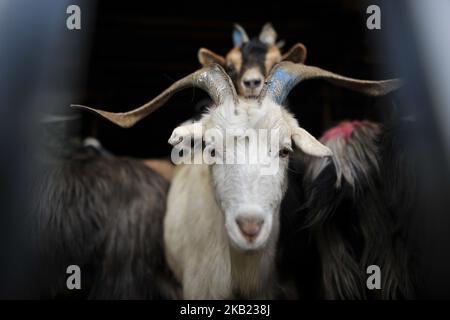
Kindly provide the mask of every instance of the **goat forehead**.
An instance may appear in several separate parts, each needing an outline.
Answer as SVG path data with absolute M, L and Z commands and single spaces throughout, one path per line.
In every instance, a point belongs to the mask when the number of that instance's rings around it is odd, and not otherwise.
M 267 53 L 269 47 L 258 39 L 257 38 L 253 38 L 242 46 L 241 50 L 244 60 L 251 61 L 255 61 L 259 59 L 263 59 Z
M 231 129 L 268 129 L 266 130 L 278 129 L 284 132 L 288 129 L 288 125 L 282 111 L 279 106 L 262 107 L 254 100 L 241 100 L 237 106 L 232 107 L 233 111 L 235 108 L 238 112 L 229 112 L 230 108 L 217 108 L 211 112 L 211 123 L 214 128 L 224 131 Z

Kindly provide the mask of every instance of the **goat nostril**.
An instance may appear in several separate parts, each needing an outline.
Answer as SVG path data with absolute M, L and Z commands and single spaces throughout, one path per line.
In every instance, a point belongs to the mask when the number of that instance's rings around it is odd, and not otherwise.
M 251 81 L 249 80 L 245 80 L 243 81 L 244 85 L 244 86 L 249 87 L 251 87 Z
M 264 220 L 257 218 L 238 218 L 237 217 L 236 222 L 240 230 L 243 235 L 249 242 L 253 242 L 255 238 L 256 238 L 260 231 Z
M 245 87 L 253 89 L 254 88 L 256 88 L 260 86 L 262 82 L 260 79 L 253 79 L 249 80 L 244 80 L 243 83 Z

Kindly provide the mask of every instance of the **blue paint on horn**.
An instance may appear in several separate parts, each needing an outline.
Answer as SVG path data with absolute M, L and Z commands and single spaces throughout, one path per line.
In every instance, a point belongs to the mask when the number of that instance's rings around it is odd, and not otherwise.
M 232 36 L 233 40 L 234 47 L 235 46 L 240 46 L 242 43 L 242 36 L 240 31 L 236 29 L 233 32 Z
M 268 93 L 274 102 L 278 104 L 283 104 L 292 88 L 297 84 L 299 80 L 297 76 L 285 70 L 285 69 L 280 68 L 275 70 L 267 85 Z

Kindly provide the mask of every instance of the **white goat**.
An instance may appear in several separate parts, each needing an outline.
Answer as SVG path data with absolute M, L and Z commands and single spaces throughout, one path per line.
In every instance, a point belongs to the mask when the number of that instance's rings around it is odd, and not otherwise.
M 279 227 L 279 209 L 287 184 L 288 156 L 294 145 L 309 156 L 330 156 L 332 152 L 299 126 L 295 118 L 281 106 L 290 91 L 299 81 L 312 78 L 323 78 L 339 85 L 374 95 L 387 92 L 399 86 L 397 80 L 369 81 L 346 78 L 318 68 L 289 62 L 282 62 L 273 69 L 257 100 L 245 100 L 238 97 L 229 77 L 219 65 L 208 66 L 178 81 L 157 97 L 141 107 L 127 113 L 113 113 L 80 106 L 98 114 L 123 127 L 130 127 L 166 102 L 175 91 L 192 86 L 200 87 L 209 93 L 214 104 L 200 122 L 181 126 L 175 129 L 169 141 L 173 145 L 183 144 L 191 139 L 203 141 L 210 153 L 213 149 L 217 159 L 228 157 L 227 163 L 221 164 L 219 160 L 211 164 L 183 165 L 178 167 L 169 192 L 168 207 L 164 223 L 165 249 L 169 265 L 182 285 L 184 299 L 272 298 L 276 296 L 278 287 L 275 269 L 275 258 Z M 268 135 L 277 137 L 276 143 L 266 144 L 267 152 L 262 152 L 254 139 L 249 139 L 246 133 L 248 129 L 256 130 L 265 129 Z M 236 164 L 236 160 L 250 150 L 258 150 L 258 162 Z M 230 151 L 227 143 L 224 148 L 220 142 L 231 137 L 235 143 Z M 264 174 L 264 169 L 267 164 L 276 170 L 271 174 Z M 197 129 L 203 129 L 200 135 L 196 134 Z
M 227 144 L 224 149 L 205 137 L 206 148 L 215 149 L 215 158 L 224 157 L 224 153 L 232 153 L 231 164 L 216 164 L 182 165 L 177 168 L 169 194 L 167 211 L 164 226 L 164 237 L 169 264 L 178 279 L 182 280 L 184 297 L 190 299 L 221 299 L 239 296 L 244 297 L 270 298 L 276 292 L 274 274 L 275 250 L 278 237 L 280 204 L 287 186 L 286 176 L 289 152 L 293 143 L 306 153 L 319 156 L 331 155 L 329 149 L 323 146 L 304 130 L 300 128 L 296 120 L 284 108 L 266 98 L 261 104 L 256 101 L 240 101 L 237 105 L 229 101 L 209 111 L 198 124 L 188 125 L 175 129 L 169 142 L 175 145 L 181 140 L 189 140 L 193 126 L 201 125 L 205 133 L 212 129 L 216 131 L 216 136 L 229 138 L 229 132 L 242 132 L 232 136 L 237 139 L 232 151 Z M 243 159 L 245 153 L 257 148 L 256 144 L 261 141 L 254 139 L 247 139 L 245 133 L 250 130 L 266 129 L 262 132 L 279 132 L 278 150 L 270 150 L 271 144 L 263 149 L 271 151 L 260 156 L 257 163 L 235 164 L 241 155 Z M 264 164 L 272 165 L 276 169 L 273 174 L 263 174 Z

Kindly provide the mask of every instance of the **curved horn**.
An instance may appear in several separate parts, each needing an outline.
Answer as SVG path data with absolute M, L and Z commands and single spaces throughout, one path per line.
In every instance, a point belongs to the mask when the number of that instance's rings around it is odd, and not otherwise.
M 313 66 L 283 61 L 274 67 L 268 77 L 265 85 L 261 92 L 259 99 L 260 103 L 267 96 L 277 103 L 282 104 L 290 92 L 299 82 L 310 79 L 324 79 L 336 85 L 373 96 L 379 96 L 387 94 L 392 91 L 398 89 L 402 84 L 401 79 L 393 79 L 378 81 L 356 79 L 347 77 Z
M 206 91 L 210 96 L 216 105 L 220 105 L 227 99 L 233 99 L 236 103 L 237 97 L 235 89 L 229 77 L 219 65 L 215 64 L 203 68 L 177 81 L 156 97 L 149 102 L 131 111 L 119 113 L 110 112 L 96 109 L 80 105 L 70 105 L 73 107 L 90 111 L 99 115 L 124 128 L 128 128 L 132 126 L 166 103 L 173 94 L 183 89 L 190 87 L 198 87 Z

